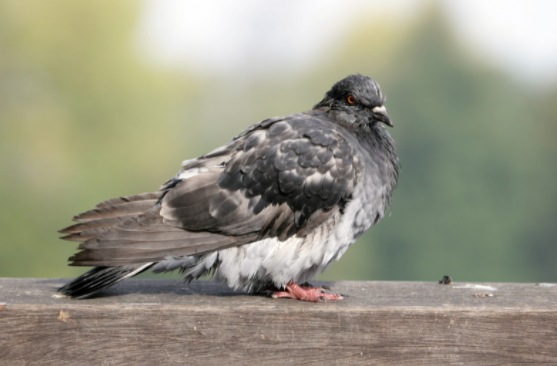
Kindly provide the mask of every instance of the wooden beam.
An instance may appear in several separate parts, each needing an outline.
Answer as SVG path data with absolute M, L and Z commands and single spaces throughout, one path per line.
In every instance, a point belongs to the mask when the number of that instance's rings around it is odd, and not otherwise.
M 472 364 L 491 365 L 533 363 L 557 364 L 557 286 L 553 284 L 465 283 L 441 284 L 412 282 L 358 282 L 314 283 L 330 285 L 334 291 L 351 295 L 343 301 L 319 304 L 242 294 L 207 281 L 198 281 L 187 285 L 177 280 L 127 280 L 95 299 L 79 300 L 58 297 L 55 289 L 68 281 L 60 279 L 28 279 L 0 278 L 0 365 L 153 365 L 157 364 L 212 365 L 273 365 L 296 364 L 369 365 L 376 364 L 423 365 L 451 365 Z

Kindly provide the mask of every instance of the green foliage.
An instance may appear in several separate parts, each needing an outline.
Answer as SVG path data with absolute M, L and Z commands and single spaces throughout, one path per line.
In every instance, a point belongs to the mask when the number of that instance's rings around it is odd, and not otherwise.
M 362 237 L 321 279 L 437 280 L 447 273 L 457 281 L 557 281 L 555 236 L 557 209 L 554 133 L 557 91 L 530 91 L 496 70 L 478 62 L 460 44 L 435 9 L 428 9 L 416 23 L 398 24 L 388 19 L 380 25 L 361 18 L 345 42 L 324 58 L 331 62 L 321 64 L 305 75 L 273 75 L 263 80 L 195 80 L 185 74 L 144 64 L 133 47 L 137 2 L 0 2 L 0 226 L 0 276 L 70 277 L 84 271 L 66 266 L 66 258 L 75 252 L 75 244 L 59 241 L 55 231 L 70 224 L 71 216 L 107 198 L 154 190 L 178 170 L 180 161 L 205 153 L 260 119 L 310 109 L 334 82 L 356 71 L 376 78 L 388 98 L 386 105 L 395 125 L 393 131 L 403 168 L 399 186 L 394 194 L 392 214 Z
M 138 12 L 134 2 L 97 2 L 93 3 L 52 1 L 0 2 L 0 158 L 0 228 L 1 236 L 0 276 L 71 276 L 83 270 L 65 267 L 65 259 L 76 250 L 73 245 L 57 240 L 56 230 L 66 226 L 76 210 L 84 210 L 101 200 L 109 197 L 157 189 L 164 177 L 174 175 L 179 155 L 188 153 L 172 133 L 178 103 L 192 83 L 184 78 L 178 83 L 175 75 L 142 64 L 133 48 L 134 27 Z
M 353 60 L 362 74 L 376 75 L 388 97 L 387 107 L 395 122 L 394 134 L 403 168 L 399 187 L 395 192 L 392 217 L 385 220 L 360 241 L 359 256 L 374 259 L 359 277 L 396 280 L 437 280 L 447 273 L 457 280 L 480 281 L 557 281 L 557 271 L 549 259 L 544 269 L 534 257 L 547 254 L 548 244 L 535 255 L 528 230 L 539 231 L 538 223 L 555 211 L 556 196 L 553 188 L 556 181 L 555 170 L 548 169 L 555 160 L 555 155 L 550 155 L 542 142 L 542 125 L 550 123 L 551 118 L 541 119 L 531 94 L 496 71 L 472 62 L 458 45 L 448 28 L 435 12 L 424 16 L 390 54 L 390 61 L 378 63 L 364 49 L 373 47 L 373 35 L 378 34 L 376 29 L 358 33 L 362 43 L 348 48 L 341 64 L 344 68 Z M 339 265 L 323 277 L 339 276 L 344 269 Z

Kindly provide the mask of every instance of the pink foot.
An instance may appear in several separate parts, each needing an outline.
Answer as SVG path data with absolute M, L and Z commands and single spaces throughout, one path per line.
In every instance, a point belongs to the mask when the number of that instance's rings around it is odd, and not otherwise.
M 313 287 L 305 284 L 301 286 L 291 281 L 286 285 L 286 291 L 276 291 L 272 294 L 272 298 L 289 298 L 303 301 L 314 302 L 324 302 L 328 300 L 342 300 L 343 296 L 340 294 L 333 294 L 325 293 L 323 288 L 319 287 Z

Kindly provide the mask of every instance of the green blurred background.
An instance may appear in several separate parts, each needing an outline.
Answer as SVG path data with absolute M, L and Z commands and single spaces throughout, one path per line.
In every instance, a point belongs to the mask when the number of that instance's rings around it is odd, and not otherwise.
M 156 62 L 141 51 L 139 25 L 149 7 L 140 2 L 0 1 L 0 277 L 73 277 L 86 269 L 67 266 L 67 258 L 75 252 L 75 243 L 60 241 L 56 231 L 70 224 L 71 217 L 108 198 L 152 191 L 178 171 L 181 161 L 198 156 L 222 144 L 248 126 L 264 118 L 306 110 L 318 102 L 333 83 L 356 71 L 377 79 L 388 98 L 386 105 L 396 127 L 390 131 L 396 140 L 403 169 L 393 201 L 392 214 L 364 235 L 321 279 L 434 281 L 449 273 L 456 281 L 557 282 L 557 168 L 557 86 L 554 82 L 528 83 L 478 56 L 479 50 L 456 35 L 450 21 L 437 2 L 422 2 L 409 17 L 395 18 L 358 14 L 347 24 L 348 29 L 330 42 L 335 44 L 302 68 L 284 68 L 274 72 L 228 70 L 221 73 L 197 72 L 195 67 L 178 67 Z

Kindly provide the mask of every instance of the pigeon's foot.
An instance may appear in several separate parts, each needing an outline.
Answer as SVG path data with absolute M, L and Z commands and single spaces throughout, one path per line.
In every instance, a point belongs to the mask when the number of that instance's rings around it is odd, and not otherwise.
M 272 294 L 272 298 L 289 298 L 303 301 L 314 302 L 324 302 L 328 300 L 343 300 L 343 295 L 339 294 L 335 294 L 325 293 L 324 288 L 320 287 L 314 287 L 306 283 L 302 285 L 299 285 L 291 281 L 286 285 L 285 291 L 276 291 Z M 330 288 L 324 287 L 328 290 Z

